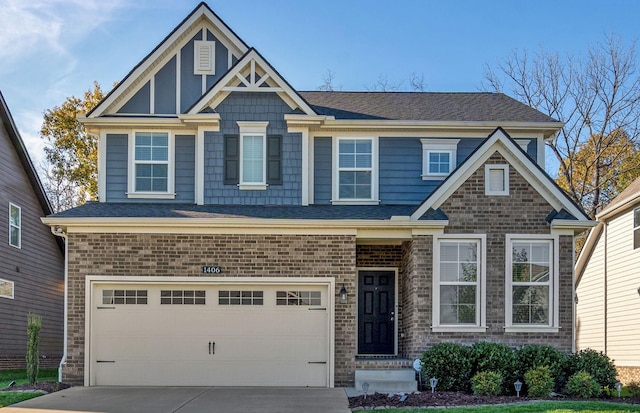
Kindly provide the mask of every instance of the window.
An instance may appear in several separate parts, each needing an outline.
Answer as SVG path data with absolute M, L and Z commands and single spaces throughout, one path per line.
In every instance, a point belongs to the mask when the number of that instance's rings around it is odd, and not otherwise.
M 147 290 L 102 290 L 102 304 L 106 305 L 125 304 L 147 304 Z
M 321 305 L 321 291 L 276 291 L 276 304 L 279 306 L 317 306 Z
M 266 135 L 266 128 L 269 122 L 238 122 L 240 129 L 240 135 L 224 135 L 224 185 L 236 185 L 242 190 L 264 190 L 271 185 L 282 185 L 282 135 Z
M 335 181 L 334 188 L 334 203 L 356 203 L 377 202 L 377 139 L 371 138 L 338 138 L 334 157 L 337 170 L 334 177 Z
M 263 291 L 246 291 L 233 290 L 229 291 L 219 291 L 219 305 L 263 305 Z
M 445 237 L 437 238 L 434 259 L 434 314 L 433 331 L 485 331 L 485 300 L 484 296 L 485 282 L 483 256 L 484 258 L 484 236 L 476 238 Z
M 5 298 L 13 299 L 14 297 L 14 283 L 11 281 L 0 279 L 0 297 Z
M 509 195 L 509 165 L 489 164 L 485 164 L 485 195 Z
M 460 139 L 421 139 L 423 154 L 422 179 L 426 179 L 443 178 L 447 176 L 456 168 L 457 145 Z
M 199 75 L 215 75 L 215 41 L 210 41 L 194 40 L 194 74 Z
M 176 305 L 205 305 L 206 292 L 203 290 L 161 290 L 160 298 L 160 304 L 165 305 L 165 304 Z
M 635 249 L 639 249 L 640 247 L 640 207 L 634 209 L 634 221 L 633 242 L 633 248 Z
M 524 237 L 507 235 L 507 266 L 506 270 L 507 278 L 507 307 L 506 327 L 521 328 L 533 328 L 546 327 L 557 328 L 558 313 L 557 308 L 558 297 L 557 290 L 558 286 L 557 265 L 557 241 L 544 236 L 530 236 Z
M 21 208 L 11 203 L 9 205 L 9 244 L 14 247 L 21 248 Z
M 129 190 L 128 197 L 165 198 L 172 198 L 176 196 L 173 192 L 173 159 L 172 155 L 174 140 L 173 135 L 166 132 L 135 132 L 130 149 L 130 157 L 133 161 L 130 170 Z

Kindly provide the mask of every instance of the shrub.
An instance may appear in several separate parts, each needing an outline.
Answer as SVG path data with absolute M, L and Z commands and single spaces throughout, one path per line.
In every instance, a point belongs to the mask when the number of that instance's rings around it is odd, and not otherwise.
M 524 379 L 528 389 L 528 395 L 531 397 L 548 397 L 554 388 L 554 380 L 552 377 L 551 370 L 546 366 L 541 366 L 528 370 L 524 375 Z
M 506 345 L 497 343 L 479 342 L 472 345 L 472 374 L 480 372 L 492 371 L 500 373 L 502 380 L 502 388 L 501 393 L 507 393 L 513 391 L 511 383 L 515 382 L 516 376 L 516 370 L 518 365 L 515 351 Z
M 611 390 L 615 388 L 617 372 L 612 360 L 605 354 L 592 349 L 586 349 L 573 354 L 569 357 L 567 365 L 567 376 L 571 376 L 581 371 L 585 371 L 591 375 L 603 389 Z
M 32 313 L 28 313 L 27 324 L 27 353 L 26 357 L 27 377 L 29 384 L 33 384 L 37 381 L 39 365 L 39 336 L 41 328 L 41 318 L 39 315 Z
M 585 398 L 590 398 L 599 396 L 602 390 L 600 386 L 594 378 L 590 374 L 585 371 L 580 371 L 569 378 L 567 385 L 568 393 L 573 396 Z
M 497 396 L 503 394 L 503 378 L 502 374 L 496 371 L 483 371 L 475 374 L 472 378 L 472 391 L 474 395 L 478 395 Z
M 470 347 L 454 343 L 439 343 L 424 352 L 421 360 L 423 368 L 422 375 L 425 381 L 432 377 L 436 377 L 438 381 L 437 389 L 444 391 L 468 391 L 470 386 L 471 366 Z
M 552 377 L 554 377 L 556 382 L 556 391 L 560 391 L 566 382 L 565 370 L 567 362 L 567 355 L 550 346 L 540 345 L 528 345 L 522 347 L 517 351 L 518 365 L 517 371 L 518 371 L 517 377 L 523 377 L 524 373 L 531 369 L 538 367 L 545 366 L 549 367 Z
M 627 383 L 626 387 L 630 397 L 635 398 L 640 398 L 640 382 L 634 381 Z

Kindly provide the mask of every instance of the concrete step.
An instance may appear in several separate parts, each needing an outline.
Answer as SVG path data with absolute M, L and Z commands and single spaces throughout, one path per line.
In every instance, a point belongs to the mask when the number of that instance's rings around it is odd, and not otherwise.
M 417 390 L 417 383 L 415 377 L 415 371 L 412 369 L 373 370 L 359 369 L 355 371 L 355 390 L 362 390 L 363 383 L 368 383 L 368 388 L 367 393 L 371 394 L 375 392 L 384 393 L 413 392 Z

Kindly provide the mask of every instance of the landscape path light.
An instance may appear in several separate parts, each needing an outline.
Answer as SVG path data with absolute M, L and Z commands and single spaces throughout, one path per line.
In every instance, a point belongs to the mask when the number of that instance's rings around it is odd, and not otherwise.
M 618 393 L 618 396 L 620 399 L 621 395 L 622 387 L 622 383 L 620 382 L 616 382 L 615 387 Z
M 515 389 L 517 393 L 517 397 L 520 397 L 520 393 L 522 386 L 523 383 L 518 380 L 516 380 L 516 382 L 514 384 Z
M 369 384 L 368 382 L 364 382 L 362 385 L 362 389 L 364 393 L 364 399 L 368 398 L 367 397 L 367 393 L 369 388 Z
M 429 380 L 432 392 L 433 394 L 434 392 L 438 382 L 438 379 L 435 377 L 433 377 Z

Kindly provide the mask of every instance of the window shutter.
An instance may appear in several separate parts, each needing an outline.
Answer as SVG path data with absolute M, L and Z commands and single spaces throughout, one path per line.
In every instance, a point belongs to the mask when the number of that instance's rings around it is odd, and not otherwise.
M 239 135 L 224 135 L 224 185 L 234 185 L 239 183 Z
M 272 185 L 282 185 L 282 135 L 269 135 L 267 138 L 267 184 Z

